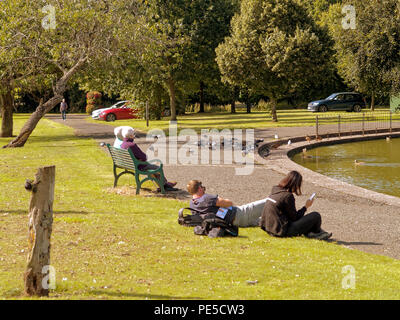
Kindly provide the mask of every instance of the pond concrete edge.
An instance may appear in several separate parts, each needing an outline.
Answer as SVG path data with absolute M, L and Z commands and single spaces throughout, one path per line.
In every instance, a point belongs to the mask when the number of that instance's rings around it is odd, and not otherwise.
M 339 137 L 328 138 L 321 141 L 306 141 L 306 137 L 294 137 L 261 145 L 255 155 L 255 159 L 258 163 L 263 165 L 267 168 L 285 175 L 294 170 L 301 173 L 304 180 L 315 185 L 344 193 L 352 196 L 370 200 L 375 202 L 393 206 L 400 207 L 400 198 L 384 194 L 370 190 L 354 185 L 329 177 L 311 170 L 300 165 L 291 160 L 292 155 L 302 152 L 303 148 L 311 149 L 323 146 L 371 140 L 385 139 L 389 136 L 393 138 L 400 137 L 400 133 L 379 133 L 381 134 L 358 135 L 339 138 Z M 275 149 L 271 149 L 270 154 L 265 158 L 260 155 L 264 150 L 274 144 L 280 146 Z M 294 143 L 288 144 L 288 140 L 299 141 Z

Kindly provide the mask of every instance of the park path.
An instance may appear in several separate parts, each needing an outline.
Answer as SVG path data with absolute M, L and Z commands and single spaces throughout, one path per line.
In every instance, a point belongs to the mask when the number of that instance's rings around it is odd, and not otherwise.
M 356 249 L 371 253 L 387 256 L 400 259 L 400 206 L 389 205 L 357 196 L 357 193 L 351 194 L 332 189 L 329 185 L 325 187 L 311 181 L 302 173 L 305 178 L 303 186 L 303 196 L 296 197 L 297 207 L 302 206 L 311 193 L 317 192 L 317 198 L 312 209 L 321 213 L 323 221 L 323 228 L 333 232 L 333 241 L 350 249 Z M 284 170 L 277 170 L 276 162 L 269 167 L 268 159 L 262 164 L 256 164 L 252 174 L 241 176 L 234 174 L 237 166 L 231 165 L 165 165 L 165 174 L 170 179 L 178 182 L 177 188 L 184 189 L 188 181 L 192 179 L 200 179 L 207 188 L 207 192 L 217 194 L 225 198 L 231 199 L 236 205 L 240 205 L 267 197 L 272 187 L 282 179 Z M 75 135 L 87 138 L 92 138 L 100 142 L 114 142 L 113 127 L 103 122 L 95 123 L 86 122 L 86 115 L 68 115 L 67 121 L 63 122 L 58 115 L 47 115 L 48 119 L 67 125 L 75 129 Z M 255 136 L 270 140 L 276 133 L 281 137 L 296 137 L 312 133 L 313 127 L 292 127 L 255 130 Z M 136 142 L 145 150 L 149 145 L 141 134 Z

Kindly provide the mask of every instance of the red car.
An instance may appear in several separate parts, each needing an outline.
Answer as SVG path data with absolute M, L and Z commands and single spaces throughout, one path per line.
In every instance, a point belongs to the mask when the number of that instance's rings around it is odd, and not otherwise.
M 131 102 L 126 103 L 120 107 L 119 106 L 115 107 L 108 108 L 104 110 L 99 114 L 98 119 L 100 120 L 111 121 L 127 119 L 138 119 L 140 118 L 139 114 L 139 110 L 135 104 Z

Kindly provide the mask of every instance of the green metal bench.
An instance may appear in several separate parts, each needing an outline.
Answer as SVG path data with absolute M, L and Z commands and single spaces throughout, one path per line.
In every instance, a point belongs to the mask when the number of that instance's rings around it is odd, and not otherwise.
M 162 194 L 165 194 L 164 184 L 161 181 L 165 181 L 164 176 L 163 169 L 163 165 L 161 160 L 156 159 L 145 162 L 140 160 L 136 159 L 131 149 L 124 149 L 116 148 L 107 143 L 107 147 L 112 158 L 113 162 L 114 184 L 114 188 L 116 187 L 119 179 L 122 175 L 127 174 L 131 174 L 135 177 L 136 183 L 136 194 L 140 193 L 141 186 L 144 182 L 148 181 L 152 181 L 156 182 L 159 186 Z M 144 171 L 139 169 L 139 165 L 145 165 L 154 164 L 156 162 L 159 168 L 152 170 L 148 170 Z M 117 169 L 125 170 L 117 175 Z M 139 180 L 141 175 L 147 176 L 143 180 Z M 158 173 L 159 178 L 155 177 Z

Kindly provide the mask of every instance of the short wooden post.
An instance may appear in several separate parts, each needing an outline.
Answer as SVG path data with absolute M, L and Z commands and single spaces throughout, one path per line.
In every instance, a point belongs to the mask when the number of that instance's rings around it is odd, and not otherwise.
M 48 296 L 49 292 L 49 287 L 47 282 L 50 263 L 50 240 L 52 231 L 53 215 L 53 208 L 55 181 L 55 166 L 44 167 L 39 168 L 34 181 L 27 180 L 25 187 L 27 190 L 32 192 L 29 210 L 29 236 L 28 241 L 29 245 L 28 256 L 28 262 L 25 274 L 24 273 L 25 294 L 29 295 L 44 296 Z

